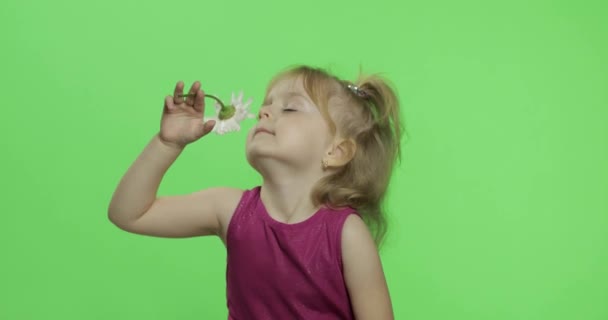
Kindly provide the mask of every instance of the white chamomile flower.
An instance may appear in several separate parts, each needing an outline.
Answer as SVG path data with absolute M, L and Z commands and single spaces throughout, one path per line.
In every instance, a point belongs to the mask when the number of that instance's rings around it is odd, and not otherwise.
M 213 120 L 216 122 L 212 131 L 219 135 L 240 130 L 240 122 L 247 118 L 253 118 L 256 116 L 248 111 L 252 101 L 251 97 L 247 102 L 243 102 L 243 94 L 241 91 L 237 98 L 234 93 L 232 93 L 230 105 L 225 105 L 223 108 L 220 103 L 216 101 L 215 106 L 216 115 L 206 119 L 203 121 Z

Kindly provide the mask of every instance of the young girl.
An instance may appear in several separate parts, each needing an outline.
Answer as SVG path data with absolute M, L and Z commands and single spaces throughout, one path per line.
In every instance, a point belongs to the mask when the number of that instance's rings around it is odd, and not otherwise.
M 394 163 L 400 154 L 401 130 L 397 97 L 389 85 L 379 76 L 360 77 L 355 84 L 343 81 L 321 69 L 301 66 L 280 73 L 270 82 L 256 124 L 248 134 L 246 142 L 246 159 L 263 177 L 263 185 L 243 190 L 230 187 L 210 188 L 186 195 L 157 197 L 157 190 L 165 173 L 187 145 L 208 134 L 216 123 L 213 119 L 203 123 L 204 94 L 196 80 L 184 101 L 182 81 L 177 83 L 173 96 L 166 97 L 160 129 L 126 173 L 118 185 L 108 209 L 109 219 L 118 227 L 129 232 L 160 237 L 186 237 L 212 235 L 220 237 L 227 249 L 227 303 L 230 319 L 393 319 L 391 301 L 377 248 L 385 232 L 382 204 Z

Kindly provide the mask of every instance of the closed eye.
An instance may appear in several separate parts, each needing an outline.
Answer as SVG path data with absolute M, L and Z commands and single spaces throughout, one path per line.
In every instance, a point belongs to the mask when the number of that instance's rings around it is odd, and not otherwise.
M 298 110 L 288 108 L 284 108 L 286 109 L 283 109 L 283 111 L 289 112 L 296 111 Z

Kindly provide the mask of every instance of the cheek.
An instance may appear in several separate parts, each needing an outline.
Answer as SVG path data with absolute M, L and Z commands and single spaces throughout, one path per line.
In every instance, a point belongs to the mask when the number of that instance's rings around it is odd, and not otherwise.
M 277 136 L 281 141 L 283 143 L 287 145 L 290 144 L 299 144 L 308 143 L 313 140 L 316 135 L 314 127 L 309 123 L 303 122 L 291 123 L 284 123 L 277 127 Z
M 288 152 L 298 153 L 299 154 L 303 152 L 309 153 L 311 155 L 315 155 L 323 153 L 328 139 L 324 130 L 315 126 L 305 126 L 297 128 L 290 128 L 290 130 L 284 130 L 285 134 L 279 137 L 281 145 L 288 149 Z

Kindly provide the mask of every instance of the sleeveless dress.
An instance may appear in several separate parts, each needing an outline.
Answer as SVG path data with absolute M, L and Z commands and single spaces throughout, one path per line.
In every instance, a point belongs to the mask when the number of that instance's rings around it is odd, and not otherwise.
M 226 270 L 227 290 L 226 288 L 229 319 L 236 320 L 316 319 L 314 320 L 354 319 L 353 313 L 343 275 L 341 252 L 341 231 L 348 214 L 359 214 L 351 207 L 336 210 L 323 207 L 307 220 L 292 224 L 281 223 L 269 215 L 260 197 L 261 185 L 245 191 L 230 221 L 227 232 L 227 266 Z

